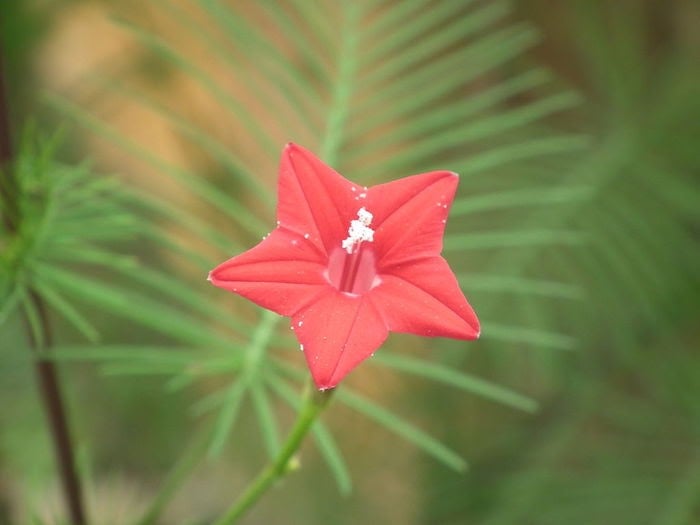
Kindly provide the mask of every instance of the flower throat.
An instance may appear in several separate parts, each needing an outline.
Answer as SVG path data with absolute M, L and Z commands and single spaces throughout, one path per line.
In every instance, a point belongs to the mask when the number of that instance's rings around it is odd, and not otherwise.
M 355 295 L 368 291 L 379 283 L 379 279 L 376 273 L 375 257 L 373 248 L 367 244 L 374 241 L 374 231 L 369 227 L 374 216 L 362 206 L 357 214 L 358 218 L 351 221 L 348 231 L 348 237 L 342 241 L 341 246 L 332 252 L 329 257 L 328 278 L 331 284 L 340 291 Z

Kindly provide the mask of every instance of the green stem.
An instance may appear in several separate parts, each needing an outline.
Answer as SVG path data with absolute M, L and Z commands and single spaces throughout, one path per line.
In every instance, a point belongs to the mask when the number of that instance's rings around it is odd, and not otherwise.
M 236 523 L 249 509 L 271 486 L 294 468 L 293 457 L 298 450 L 304 438 L 318 417 L 330 400 L 333 390 L 318 391 L 310 383 L 306 388 L 304 399 L 295 423 L 277 456 L 263 469 L 240 497 L 214 525 L 230 525 Z

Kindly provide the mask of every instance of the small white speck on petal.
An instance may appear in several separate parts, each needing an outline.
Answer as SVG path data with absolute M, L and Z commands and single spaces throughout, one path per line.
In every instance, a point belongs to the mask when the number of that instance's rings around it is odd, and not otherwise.
M 299 320 L 301 321 L 298 321 L 297 325 L 300 327 L 303 326 L 303 320 Z
M 297 243 L 300 242 L 296 239 L 292 239 L 294 240 L 291 240 L 291 244 L 295 246 L 299 244 Z
M 308 239 L 310 238 L 310 234 L 309 233 L 305 233 L 304 235 L 304 239 Z
M 299 347 L 300 351 L 304 351 L 304 345 L 302 344 L 301 343 Z

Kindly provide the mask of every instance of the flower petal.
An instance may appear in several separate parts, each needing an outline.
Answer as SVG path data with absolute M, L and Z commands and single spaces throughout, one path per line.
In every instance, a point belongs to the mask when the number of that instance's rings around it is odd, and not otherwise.
M 228 260 L 216 267 L 209 275 L 209 280 L 216 286 L 229 290 L 281 315 L 290 316 L 309 303 L 330 286 L 323 275 L 326 268 L 325 261 L 312 245 L 310 240 L 279 227 L 254 248 Z
M 370 356 L 384 341 L 388 334 L 386 325 L 372 302 L 366 296 L 346 294 L 331 288 L 329 292 L 297 313 L 292 320 L 292 325 L 300 342 L 315 383 L 320 390 L 334 387 L 359 363 Z
M 408 177 L 370 188 L 367 203 L 367 209 L 374 214 L 375 244 L 380 269 L 412 260 L 440 255 L 442 248 L 442 239 L 449 210 L 453 200 L 458 183 L 458 175 L 448 171 L 437 171 Z
M 327 254 L 334 248 L 341 245 L 342 240 L 346 237 L 350 221 L 354 219 L 358 208 L 353 202 L 352 195 L 361 191 L 361 187 L 346 179 L 322 162 L 314 155 L 300 146 L 290 143 L 285 148 L 282 155 L 278 188 L 278 205 L 277 218 L 282 227 L 292 230 L 301 235 L 308 234 L 311 241 L 317 245 L 318 249 Z
M 478 338 L 480 331 L 479 320 L 460 289 L 456 278 L 443 258 L 438 256 L 393 267 L 391 273 L 380 275 L 382 283 L 368 293 L 391 331 L 415 334 L 425 336 L 437 336 L 471 340 Z

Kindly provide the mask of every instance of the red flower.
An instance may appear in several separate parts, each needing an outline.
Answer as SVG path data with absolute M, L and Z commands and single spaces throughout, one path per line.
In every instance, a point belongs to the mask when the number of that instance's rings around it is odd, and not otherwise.
M 434 171 L 367 188 L 350 182 L 304 149 L 289 143 L 282 153 L 278 186 L 277 228 L 252 249 L 221 264 L 211 272 L 209 278 L 213 284 L 243 296 L 261 306 L 292 319 L 292 324 L 317 387 L 321 389 L 333 388 L 357 365 L 380 347 L 390 331 L 473 340 L 479 336 L 479 321 L 460 289 L 454 275 L 440 254 L 446 220 L 458 183 L 458 175 L 447 171 Z

